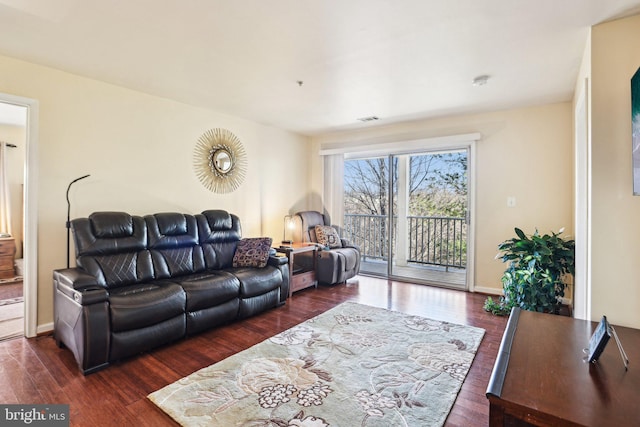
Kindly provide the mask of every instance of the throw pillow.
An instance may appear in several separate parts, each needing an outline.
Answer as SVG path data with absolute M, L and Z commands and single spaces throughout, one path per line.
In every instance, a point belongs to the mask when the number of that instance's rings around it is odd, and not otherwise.
M 252 267 L 261 268 L 266 266 L 268 260 L 272 242 L 272 239 L 267 237 L 262 237 L 260 238 L 246 238 L 242 239 L 238 242 L 232 263 L 232 267 Z
M 316 225 L 315 228 L 316 238 L 317 242 L 321 244 L 330 248 L 341 248 L 342 246 L 341 240 L 339 235 L 336 229 L 332 226 L 328 226 Z

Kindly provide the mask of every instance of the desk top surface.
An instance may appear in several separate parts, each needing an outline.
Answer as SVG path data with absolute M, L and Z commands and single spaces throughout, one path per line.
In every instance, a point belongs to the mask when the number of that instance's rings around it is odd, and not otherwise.
M 527 408 L 568 424 L 592 426 L 611 425 L 640 425 L 640 330 L 614 326 L 622 344 L 630 360 L 629 370 L 626 372 L 615 341 L 612 337 L 597 363 L 585 363 L 583 348 L 588 346 L 589 339 L 597 323 L 560 316 L 521 311 L 514 333 L 502 390 L 498 399 L 504 404 Z

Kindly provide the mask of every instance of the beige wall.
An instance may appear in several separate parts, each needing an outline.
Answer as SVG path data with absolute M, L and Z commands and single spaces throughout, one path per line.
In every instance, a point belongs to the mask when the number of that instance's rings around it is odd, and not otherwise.
M 0 123 L 0 141 L 13 144 L 17 147 L 7 149 L 8 176 L 10 189 L 11 217 L 12 236 L 14 237 L 16 244 L 16 258 L 22 257 L 22 244 L 23 224 L 22 220 L 23 198 L 24 164 L 26 137 L 26 130 L 24 126 L 4 125 Z
M 299 208 L 306 208 L 310 174 L 305 161 L 309 156 L 309 144 L 305 137 L 238 118 L 148 95 L 48 68 L 0 56 L 0 92 L 39 100 L 38 185 L 38 324 L 41 328 L 53 321 L 52 298 L 52 270 L 66 266 L 66 260 L 66 187 L 72 179 L 87 174 L 92 176 L 75 184 L 70 194 L 72 202 L 71 217 L 85 216 L 98 210 L 121 210 L 136 214 L 172 211 L 196 213 L 206 209 L 225 209 L 241 217 L 244 236 L 265 235 L 281 240 L 284 214 Z M 192 153 L 198 137 L 206 130 L 219 127 L 231 130 L 243 143 L 248 155 L 248 173 L 242 186 L 233 193 L 224 195 L 214 194 L 203 187 L 193 172 Z
M 498 243 L 514 236 L 513 227 L 519 227 L 528 233 L 533 233 L 536 227 L 542 232 L 556 231 L 565 226 L 565 235 L 573 235 L 572 201 L 573 175 L 572 119 L 571 102 L 483 114 L 452 117 L 385 127 L 377 127 L 366 130 L 328 134 L 314 138 L 315 149 L 330 147 L 334 144 L 342 146 L 357 143 L 380 143 L 479 132 L 483 135 L 477 146 L 476 183 L 476 221 L 475 274 L 474 283 L 478 291 L 496 292 L 502 288 L 500 280 L 506 265 L 495 259 Z M 517 204 L 515 208 L 508 208 L 506 202 L 509 196 L 516 197 Z
M 640 65 L 640 15 L 592 27 L 591 43 L 592 167 L 592 221 L 591 225 L 592 249 L 592 318 L 597 319 L 604 313 L 612 323 L 640 328 L 640 275 L 638 267 L 640 256 L 640 197 L 632 196 L 631 120 L 630 79 Z
M 388 142 L 475 132 L 480 132 L 482 137 L 477 146 L 476 272 L 474 281 L 476 288 L 499 291 L 504 264 L 494 259 L 499 243 L 513 235 L 513 227 L 518 226 L 531 233 L 536 227 L 544 233 L 564 227 L 569 235 L 573 233 L 572 202 L 572 110 L 570 102 L 483 114 L 459 116 L 356 131 L 327 134 L 314 138 L 312 150 L 304 137 L 238 118 L 152 96 L 9 58 L 0 56 L 0 92 L 36 99 L 40 102 L 38 203 L 39 207 L 38 324 L 45 325 L 52 321 L 51 271 L 65 265 L 66 212 L 65 191 L 70 180 L 90 172 L 91 177 L 76 184 L 72 192 L 72 217 L 83 216 L 97 210 L 124 210 L 137 214 L 165 211 L 197 212 L 210 208 L 226 209 L 239 215 L 243 222 L 244 235 L 267 235 L 280 240 L 283 214 L 303 209 L 322 209 L 322 163 L 317 151 L 321 145 L 370 142 Z M 229 129 L 243 141 L 249 157 L 249 174 L 240 189 L 230 195 L 216 195 L 203 188 L 193 173 L 191 162 L 195 141 L 205 130 L 217 127 Z M 517 207 L 506 208 L 507 196 L 517 197 Z

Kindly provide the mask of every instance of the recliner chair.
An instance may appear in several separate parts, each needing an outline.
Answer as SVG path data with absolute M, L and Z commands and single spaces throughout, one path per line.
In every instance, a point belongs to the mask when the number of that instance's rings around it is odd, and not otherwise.
M 330 285 L 344 283 L 358 274 L 360 267 L 360 249 L 345 239 L 339 238 L 339 242 L 335 240 L 334 248 L 329 248 L 319 244 L 316 232 L 316 226 L 330 226 L 330 218 L 317 211 L 304 211 L 294 214 L 293 219 L 295 222 L 294 241 L 299 242 L 309 242 L 318 243 L 321 247 L 318 253 L 318 257 L 316 269 L 316 278 L 320 284 Z

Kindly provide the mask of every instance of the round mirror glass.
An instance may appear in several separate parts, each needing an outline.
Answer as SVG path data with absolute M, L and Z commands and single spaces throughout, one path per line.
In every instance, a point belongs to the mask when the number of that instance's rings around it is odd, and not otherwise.
M 224 174 L 228 173 L 231 169 L 233 165 L 232 164 L 230 153 L 224 149 L 218 149 L 213 153 L 212 157 L 212 161 L 213 165 L 218 172 Z

